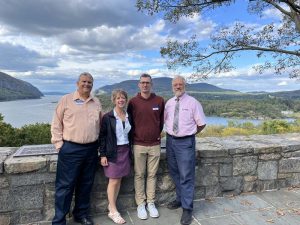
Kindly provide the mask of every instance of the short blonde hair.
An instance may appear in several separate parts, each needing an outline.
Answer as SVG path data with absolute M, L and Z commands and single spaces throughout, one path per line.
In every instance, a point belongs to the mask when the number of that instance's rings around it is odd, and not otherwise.
M 125 90 L 119 89 L 114 90 L 112 92 L 111 99 L 112 103 L 114 103 L 118 95 L 123 95 L 125 98 L 127 102 L 128 98 L 127 92 L 123 91 Z

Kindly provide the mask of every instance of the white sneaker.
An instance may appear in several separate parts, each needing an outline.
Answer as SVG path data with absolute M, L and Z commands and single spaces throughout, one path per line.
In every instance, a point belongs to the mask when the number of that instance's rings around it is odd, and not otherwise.
M 148 203 L 147 206 L 147 210 L 149 211 L 150 217 L 155 218 L 159 217 L 159 214 L 157 208 L 156 208 L 154 203 Z
M 145 203 L 140 203 L 142 204 L 138 205 L 137 210 L 137 214 L 138 218 L 142 220 L 146 220 L 148 217 L 147 212 L 145 208 Z

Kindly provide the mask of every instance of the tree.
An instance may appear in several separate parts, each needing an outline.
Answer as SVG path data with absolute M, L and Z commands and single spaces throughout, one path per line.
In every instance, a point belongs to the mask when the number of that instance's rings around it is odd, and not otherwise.
M 271 8 L 277 11 L 282 15 L 280 23 L 273 22 L 256 29 L 241 22 L 236 22 L 233 27 L 220 27 L 211 36 L 211 45 L 202 48 L 196 34 L 191 36 L 189 40 L 184 42 L 169 40 L 166 46 L 161 48 L 161 55 L 168 59 L 167 64 L 169 68 L 176 68 L 180 66 L 190 67 L 194 69 L 193 77 L 205 77 L 212 73 L 216 73 L 227 72 L 234 68 L 233 59 L 238 56 L 238 52 L 251 51 L 255 51 L 258 58 L 262 58 L 263 64 L 253 67 L 261 73 L 267 70 L 272 70 L 277 74 L 287 73 L 291 78 L 300 76 L 300 50 L 299 46 L 300 40 L 300 0 L 248 0 L 248 12 L 262 16 L 264 11 Z M 181 17 L 190 17 L 200 13 L 211 11 L 219 7 L 235 4 L 235 0 L 137 0 L 136 7 L 141 11 L 146 11 L 151 15 L 158 13 L 164 14 L 164 19 L 176 23 Z

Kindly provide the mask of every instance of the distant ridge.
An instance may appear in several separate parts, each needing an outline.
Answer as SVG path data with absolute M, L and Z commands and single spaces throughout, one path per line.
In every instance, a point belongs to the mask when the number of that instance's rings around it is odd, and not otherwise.
M 0 101 L 7 101 L 21 99 L 34 99 L 42 97 L 43 95 L 38 89 L 29 83 L 13 77 L 5 73 L 1 72 L 0 73 Z
M 126 90 L 129 95 L 134 95 L 139 91 L 138 84 L 138 80 L 127 80 L 111 85 L 107 85 L 100 88 L 96 89 L 95 93 L 98 94 L 111 94 L 112 90 L 116 89 L 120 89 Z M 187 84 L 186 88 L 188 93 L 189 92 L 197 93 L 206 92 L 234 92 L 238 93 L 238 91 L 226 89 L 223 89 L 213 85 L 205 83 L 194 83 L 192 84 Z M 162 78 L 153 78 L 153 91 L 158 94 L 163 95 L 172 95 L 172 88 L 171 86 L 172 78 L 164 77 L 160 77 Z

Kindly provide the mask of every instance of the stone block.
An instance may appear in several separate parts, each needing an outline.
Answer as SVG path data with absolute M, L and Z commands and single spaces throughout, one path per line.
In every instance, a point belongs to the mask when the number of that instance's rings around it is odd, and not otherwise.
M 291 178 L 287 178 L 286 180 L 289 187 L 294 186 L 300 186 L 300 173 L 294 173 Z
M 167 162 L 166 160 L 160 160 L 159 165 L 159 167 L 157 173 L 158 175 L 168 173 L 168 169 Z M 132 171 L 134 171 L 134 168 L 132 168 Z
M 155 201 L 157 205 L 161 205 L 166 204 L 170 201 L 172 200 L 170 199 L 174 199 L 176 198 L 176 194 L 175 191 L 169 191 L 167 192 L 160 192 L 156 193 L 156 201 Z M 134 201 L 133 206 L 134 204 L 133 208 L 136 209 L 136 205 Z
M 258 177 L 256 176 L 244 176 L 244 181 L 247 182 L 251 182 L 256 181 Z
M 12 197 L 13 203 L 12 203 L 15 210 L 22 210 L 39 209 L 43 208 L 44 189 L 42 185 L 38 185 L 34 186 L 26 186 L 16 187 L 11 189 L 10 194 Z
M 194 196 L 195 200 L 199 199 L 197 200 L 201 199 L 204 199 L 205 197 L 205 189 L 207 188 L 203 187 L 196 187 L 195 190 L 195 198 Z
M 14 153 L 18 148 L 19 147 L 0 147 L 0 155 L 3 155 L 8 156 Z
M 296 158 L 283 159 L 279 161 L 279 172 L 282 173 L 295 173 L 300 172 L 300 157 L 294 157 Z
M 257 185 L 255 181 L 251 181 L 249 182 L 244 182 L 243 188 L 243 192 L 252 192 L 256 191 L 256 189 Z
M 50 155 L 52 156 L 47 156 L 47 162 L 49 165 L 49 172 L 54 173 L 56 173 L 57 165 L 57 163 L 58 155 Z
M 278 182 L 278 188 L 282 188 L 291 187 L 288 185 L 288 181 L 285 179 L 279 179 Z
M 5 161 L 4 165 L 6 173 L 12 174 L 21 173 L 31 172 L 43 169 L 47 168 L 46 167 L 46 158 L 42 156 L 35 156 L 33 157 L 10 157 Z
M 134 182 L 132 177 L 124 177 L 122 180 L 120 190 L 120 194 L 130 193 L 134 192 Z
M 276 180 L 258 180 L 257 183 L 257 191 L 262 191 L 271 190 L 278 189 L 278 181 Z
M 222 191 L 235 191 L 236 193 L 240 193 L 243 185 L 243 177 L 221 177 L 220 180 L 220 186 L 222 189 Z
M 202 165 L 196 170 L 196 186 L 212 186 L 217 184 L 218 182 L 218 166 L 214 165 L 206 164 Z
M 299 151 L 300 149 L 300 147 L 299 140 L 296 142 L 292 143 L 290 142 L 286 142 L 288 143 L 287 145 L 283 145 L 282 147 L 282 151 L 285 152 L 292 152 Z
M 200 153 L 200 157 L 203 158 L 221 157 L 228 157 L 228 150 L 224 149 L 214 149 L 212 150 L 202 150 Z
M 257 160 L 258 162 L 257 156 L 246 156 L 242 157 L 234 157 L 233 162 L 233 174 L 234 176 L 241 175 L 251 175 L 255 174 L 257 166 Z
M 2 189 L 1 187 L 0 192 L 0 212 L 8 212 L 13 210 L 12 196 L 11 195 L 9 190 L 7 189 Z
M 4 173 L 4 162 L 6 157 L 2 156 L 0 156 L 0 174 Z
M 43 220 L 42 210 L 21 210 L 23 211 L 18 211 L 13 213 L 12 216 L 12 224 L 31 224 L 35 222 L 37 222 Z
M 280 179 L 291 178 L 293 174 L 291 173 L 278 173 L 278 179 Z
M 259 155 L 259 159 L 262 160 L 266 161 L 271 160 L 277 160 L 281 158 L 281 154 L 277 153 L 272 153 L 270 154 L 263 154 Z
M 9 186 L 9 184 L 7 178 L 4 176 L 0 176 L 0 190 Z
M 44 220 L 52 220 L 55 210 L 54 212 L 55 195 L 55 188 L 54 184 L 49 184 L 45 186 L 44 204 Z
M 253 148 L 249 146 L 249 147 L 238 148 L 230 149 L 229 150 L 229 154 L 232 155 L 236 155 L 249 154 L 253 153 L 254 149 Z
M 213 186 L 206 186 L 205 189 L 205 198 L 216 197 L 221 196 L 222 191 L 220 186 L 219 185 L 215 185 Z
M 258 166 L 257 171 L 259 181 L 260 180 L 273 180 L 277 179 L 278 166 L 278 162 L 276 161 L 266 161 L 264 162 L 258 162 Z
M 11 219 L 9 215 L 7 214 L 1 214 L 0 217 L 0 224 L 3 225 L 10 225 Z
M 219 172 L 220 176 L 228 177 L 233 175 L 233 165 L 231 164 L 220 164 Z
M 282 147 L 278 144 L 279 145 L 272 145 L 272 142 L 268 142 L 270 143 L 257 143 L 255 147 L 254 145 L 254 154 L 265 154 L 276 153 L 280 153 L 282 151 Z
M 157 178 L 157 190 L 160 191 L 167 191 L 174 190 L 175 188 L 175 184 L 173 182 L 171 177 L 167 174 L 163 175 L 162 175 Z
M 203 164 L 210 164 L 225 163 L 232 163 L 233 159 L 230 157 L 217 157 L 215 158 L 200 158 L 200 163 Z
M 33 172 L 31 173 L 17 174 L 13 174 L 10 176 L 9 177 L 11 187 L 25 186 L 30 185 L 44 184 L 49 183 L 54 183 L 55 181 L 55 174 L 53 173 L 43 173 Z
M 286 158 L 299 157 L 300 157 L 300 151 L 297 151 L 293 152 L 283 152 L 281 153 L 282 157 Z

